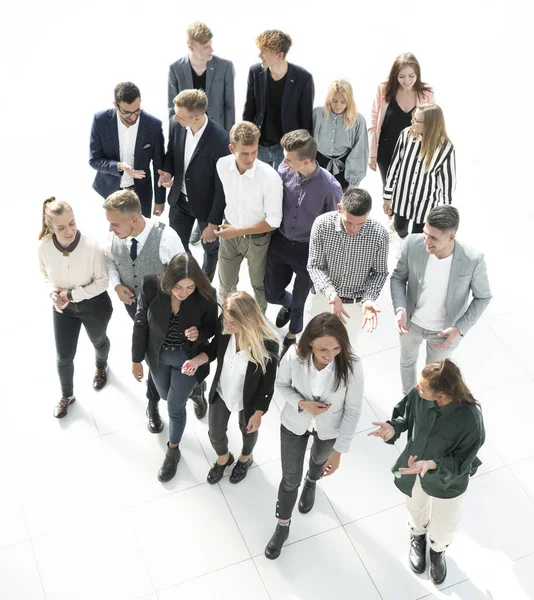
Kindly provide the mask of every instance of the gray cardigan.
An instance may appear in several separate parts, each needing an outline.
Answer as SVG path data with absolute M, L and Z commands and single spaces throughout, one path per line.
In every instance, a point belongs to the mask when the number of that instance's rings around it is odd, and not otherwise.
M 301 400 L 313 400 L 310 384 L 308 363 L 298 358 L 296 352 L 296 346 L 292 345 L 279 365 L 276 387 L 285 402 L 281 417 L 282 424 L 293 433 L 302 436 L 315 418 L 315 427 L 319 439 L 324 440 L 337 438 L 333 449 L 343 453 L 348 451 L 361 414 L 363 398 L 363 368 L 359 358 L 354 357 L 353 364 L 353 373 L 349 375 L 348 386 L 341 383 L 336 391 L 331 387 L 325 391 L 321 397 L 320 401 L 330 403 L 331 407 L 323 414 L 314 417 L 309 413 L 299 408 L 297 403 Z

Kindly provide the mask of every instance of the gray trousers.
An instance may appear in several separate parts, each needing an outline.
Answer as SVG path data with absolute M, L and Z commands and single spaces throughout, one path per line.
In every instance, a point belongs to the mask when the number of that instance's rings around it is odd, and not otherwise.
M 227 454 L 228 450 L 228 442 L 227 431 L 228 423 L 231 413 L 228 409 L 224 401 L 217 392 L 215 394 L 214 400 L 209 409 L 209 437 L 211 444 L 218 456 L 223 456 Z M 258 431 L 250 433 L 247 430 L 247 423 L 244 410 L 240 410 L 238 414 L 239 426 L 243 437 L 242 456 L 250 456 L 258 440 Z
M 267 259 L 267 254 L 271 237 L 271 232 L 251 236 L 242 236 L 234 238 L 220 240 L 218 269 L 220 285 L 219 293 L 221 302 L 231 293 L 236 290 L 239 279 L 239 272 L 243 259 L 247 259 L 250 280 L 255 297 L 263 312 L 265 312 L 267 305 L 264 289 L 264 278 Z
M 417 381 L 417 363 L 420 345 L 424 340 L 426 343 L 426 360 L 425 364 L 450 358 L 453 351 L 459 344 L 461 337 L 457 338 L 452 345 L 447 348 L 435 349 L 435 345 L 443 342 L 444 338 L 438 336 L 439 331 L 431 331 L 420 327 L 413 322 L 409 324 L 410 332 L 400 335 L 400 342 L 401 351 L 400 360 L 400 369 L 403 395 L 407 394 L 414 388 Z

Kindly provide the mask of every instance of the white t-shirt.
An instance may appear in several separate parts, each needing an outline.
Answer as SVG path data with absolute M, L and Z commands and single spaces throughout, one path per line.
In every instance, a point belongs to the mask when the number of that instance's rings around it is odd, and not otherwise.
M 118 134 L 119 140 L 120 158 L 120 162 L 124 162 L 134 169 L 134 157 L 136 140 L 139 126 L 140 116 L 139 116 L 134 124 L 127 128 L 122 121 L 117 111 Z M 120 187 L 123 188 L 131 186 L 134 184 L 134 180 L 128 173 L 124 172 L 121 178 Z
M 422 285 L 422 289 L 419 301 L 412 316 L 411 321 L 420 327 L 432 331 L 442 331 L 445 327 L 445 306 L 446 298 L 453 258 L 453 253 L 446 258 L 440 259 L 433 255 L 429 256 Z
M 236 343 L 235 336 L 232 333 L 225 353 L 223 365 L 219 381 L 217 387 L 217 392 L 223 400 L 230 412 L 238 412 L 243 410 L 243 391 L 246 373 L 248 367 L 249 359 L 247 354 L 243 349 L 236 353 Z

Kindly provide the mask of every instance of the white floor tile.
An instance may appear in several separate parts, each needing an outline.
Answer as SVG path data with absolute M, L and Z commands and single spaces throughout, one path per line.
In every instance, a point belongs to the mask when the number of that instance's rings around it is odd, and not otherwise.
M 336 529 L 283 548 L 281 556 L 273 561 L 261 556 L 254 559 L 271 599 L 276 600 L 296 599 L 321 600 L 328 598 L 347 600 L 356 597 L 360 600 L 380 600 L 380 597 L 342 527 Z
M 132 600 L 154 592 L 139 546 L 124 512 L 115 510 L 102 517 L 82 522 L 73 527 L 48 534 L 33 541 L 35 553 L 47 600 L 70 600 L 74 597 L 78 600 Z
M 262 554 L 276 527 L 276 504 L 278 488 L 281 480 L 281 465 L 278 460 L 249 471 L 246 479 L 238 484 L 231 484 L 228 479 L 223 480 L 220 485 L 252 556 Z M 296 504 L 293 512 L 289 543 L 324 532 L 340 525 L 339 520 L 319 485 L 316 494 L 316 500 L 315 505 L 311 512 L 306 515 L 301 515 Z M 306 473 L 308 456 L 306 456 L 304 474 Z
M 363 357 L 363 363 L 365 383 L 364 384 L 366 398 L 378 419 L 383 421 L 391 418 L 392 411 L 394 407 L 402 398 L 402 390 L 399 367 L 399 348 L 395 347 L 378 353 Z M 420 355 L 420 366 L 424 366 L 422 359 L 422 355 Z
M 102 437 L 102 441 L 119 487 L 125 506 L 131 506 L 204 483 L 209 469 L 208 463 L 192 427 L 186 428 L 181 444 L 182 457 L 178 466 L 177 474 L 169 483 L 158 482 L 157 475 L 165 457 L 168 432 L 167 426 L 161 434 L 151 434 L 145 424 Z
M 158 592 L 159 600 L 167 600 L 202 599 L 215 598 L 219 600 L 270 600 L 265 588 L 252 559 L 242 562 L 162 591 Z
M 250 557 L 234 519 L 219 488 L 206 484 L 138 506 L 128 510 L 133 527 L 138 538 L 150 573 L 156 589 L 160 590 L 244 560 Z
M 29 535 L 23 511 L 19 500 L 10 496 L 5 495 L 5 491 L 0 494 L 0 549 L 25 541 L 29 539 Z M 8 481 L 5 478 L 1 481 Z
M 520 485 L 534 502 L 534 457 L 532 457 L 527 459 L 519 461 L 509 466 L 509 468 L 518 481 Z
M 45 600 L 45 596 L 43 590 L 39 574 L 30 542 L 26 542 L 0 550 L 0 598 L 7 600 Z
M 487 320 L 489 325 L 499 338 L 505 345 L 509 351 L 515 358 L 530 374 L 534 374 L 534 352 L 532 352 L 531 341 L 534 336 L 534 324 L 527 319 L 510 319 L 510 315 L 506 313 Z

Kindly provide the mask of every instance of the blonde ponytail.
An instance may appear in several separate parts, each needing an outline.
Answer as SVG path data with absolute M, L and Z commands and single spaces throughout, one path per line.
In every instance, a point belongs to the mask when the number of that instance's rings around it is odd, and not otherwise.
M 66 201 L 58 200 L 54 197 L 50 197 L 43 202 L 42 215 L 42 227 L 38 239 L 40 240 L 44 237 L 53 233 L 53 215 L 60 215 L 68 211 L 72 212 L 72 208 Z

